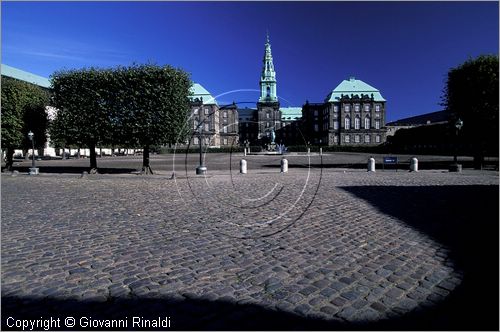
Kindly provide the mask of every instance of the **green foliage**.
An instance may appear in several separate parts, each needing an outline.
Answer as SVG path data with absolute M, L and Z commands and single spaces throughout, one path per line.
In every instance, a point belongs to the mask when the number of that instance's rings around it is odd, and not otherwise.
M 135 65 L 128 67 L 121 67 L 114 71 L 113 93 L 114 98 L 112 103 L 114 110 L 113 115 L 116 137 L 119 137 L 120 143 L 124 143 L 130 146 L 141 147 L 156 145 L 165 145 L 185 141 L 188 133 L 185 126 L 189 113 L 189 98 L 191 83 L 188 74 L 181 70 L 168 66 L 149 65 Z
M 97 145 L 119 146 L 144 149 L 143 167 L 149 167 L 149 147 L 176 143 L 184 141 L 189 133 L 185 125 L 189 114 L 189 100 L 190 88 L 192 84 L 187 73 L 169 66 L 149 65 L 135 65 L 113 69 L 98 69 L 94 68 L 56 72 L 52 77 L 54 106 L 59 110 L 51 128 L 51 136 L 58 145 L 71 146 L 85 146 L 91 149 L 91 167 L 96 167 L 96 160 L 92 153 Z
M 464 136 L 466 140 L 474 144 L 477 152 L 482 154 L 486 152 L 495 153 L 498 157 L 498 144 L 499 124 L 498 120 L 499 108 L 499 84 L 498 77 L 499 69 L 498 56 L 494 55 L 482 55 L 475 59 L 471 59 L 457 67 L 450 70 L 448 74 L 447 84 L 445 90 L 443 98 L 446 109 L 454 115 L 454 119 L 460 118 L 463 122 L 463 127 L 459 134 Z M 454 130 L 452 122 L 450 129 Z
M 35 139 L 36 147 L 43 147 L 46 141 L 46 131 L 48 120 L 45 108 L 48 104 L 49 96 L 49 92 L 33 84 L 2 76 L 1 81 L 1 132 L 2 138 L 1 143 L 2 149 L 28 148 L 31 148 L 31 143 L 27 138 L 27 133 L 31 130 L 35 135 Z

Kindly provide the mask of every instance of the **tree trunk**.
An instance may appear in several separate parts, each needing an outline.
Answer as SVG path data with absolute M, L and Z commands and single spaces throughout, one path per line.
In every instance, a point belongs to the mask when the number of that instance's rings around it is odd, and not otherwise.
M 145 174 L 153 174 L 153 172 L 150 166 L 149 151 L 149 145 L 145 145 L 143 149 L 143 160 L 142 173 Z
M 100 158 L 102 158 L 102 146 L 100 149 Z
M 81 157 L 80 146 L 77 151 L 77 159 L 80 159 Z
M 95 144 L 91 144 L 89 145 L 90 153 L 90 171 L 89 173 L 93 174 L 97 173 L 97 157 L 95 149 Z
M 14 148 L 7 148 L 6 155 L 6 167 L 7 171 L 12 171 L 13 163 Z

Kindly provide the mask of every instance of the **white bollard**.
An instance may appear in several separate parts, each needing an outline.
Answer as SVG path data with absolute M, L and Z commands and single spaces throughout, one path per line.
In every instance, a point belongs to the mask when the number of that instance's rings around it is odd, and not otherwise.
M 310 148 L 307 149 L 307 153 L 309 156 L 310 152 Z
M 288 172 L 288 163 L 287 159 L 283 158 L 281 161 L 281 173 L 285 173 Z
M 247 150 L 245 146 L 244 151 L 244 156 L 247 156 Z
M 368 159 L 368 170 L 366 171 L 371 172 L 375 172 L 375 159 L 371 157 L 371 158 Z
M 319 152 L 320 156 L 324 155 L 323 154 L 322 151 L 322 147 L 320 147 Z
M 247 164 L 246 160 L 242 159 L 240 162 L 240 173 L 243 174 L 247 174 Z
M 410 172 L 418 172 L 418 159 L 414 157 L 412 159 L 411 157 L 410 166 Z

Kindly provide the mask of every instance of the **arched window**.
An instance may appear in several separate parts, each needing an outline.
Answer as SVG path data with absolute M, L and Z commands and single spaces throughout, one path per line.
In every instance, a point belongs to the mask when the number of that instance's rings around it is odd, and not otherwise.
M 356 130 L 359 130 L 360 128 L 360 118 L 358 117 L 355 118 L 355 122 L 354 126 Z
M 350 129 L 350 118 L 348 117 L 345 118 L 345 123 L 344 127 L 346 130 Z
M 268 85 L 266 89 L 267 97 L 270 97 L 270 88 Z
M 370 129 L 370 119 L 369 117 L 365 117 L 364 124 L 364 128 L 366 129 Z

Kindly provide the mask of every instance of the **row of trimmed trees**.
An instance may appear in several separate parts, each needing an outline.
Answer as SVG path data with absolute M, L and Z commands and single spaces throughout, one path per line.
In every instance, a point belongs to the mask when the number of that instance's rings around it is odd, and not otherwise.
M 47 140 L 46 134 L 48 123 L 48 117 L 44 107 L 49 104 L 49 93 L 47 90 L 35 85 L 8 77 L 2 76 L 1 79 L 1 147 L 6 156 L 6 169 L 12 170 L 14 150 L 19 149 L 27 151 L 32 147 L 32 143 L 28 138 L 28 132 L 31 131 L 35 134 L 35 148 L 42 150 Z
M 90 170 L 97 170 L 96 146 L 118 146 L 143 149 L 143 172 L 152 173 L 149 161 L 150 147 L 154 145 L 169 145 L 184 141 L 188 132 L 186 122 L 189 115 L 189 98 L 191 82 L 188 74 L 182 70 L 167 66 L 160 66 L 148 64 L 110 69 L 91 69 L 58 71 L 51 77 L 52 87 L 52 104 L 58 111 L 50 126 L 50 137 L 57 146 L 82 146 L 90 149 Z

